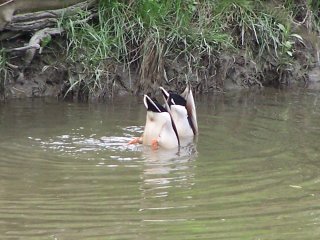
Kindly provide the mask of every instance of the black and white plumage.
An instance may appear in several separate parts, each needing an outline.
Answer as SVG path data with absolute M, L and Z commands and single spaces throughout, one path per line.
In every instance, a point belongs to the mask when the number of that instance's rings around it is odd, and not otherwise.
M 141 143 L 144 145 L 150 145 L 153 149 L 157 149 L 159 147 L 167 149 L 170 149 L 179 147 L 180 143 L 176 127 L 169 113 L 166 108 L 165 108 L 154 99 L 152 99 L 148 96 L 144 95 L 143 101 L 145 106 L 147 110 L 145 127 L 144 128 L 144 132 L 142 136 L 129 142 L 132 143 Z
M 163 87 L 160 87 L 162 93 L 165 101 L 165 107 L 170 114 L 176 126 L 178 134 L 180 138 L 194 136 L 198 134 L 198 128 L 196 111 L 195 104 L 191 88 L 192 87 L 188 84 L 186 88 L 183 93 L 179 94 L 170 91 L 166 91 Z

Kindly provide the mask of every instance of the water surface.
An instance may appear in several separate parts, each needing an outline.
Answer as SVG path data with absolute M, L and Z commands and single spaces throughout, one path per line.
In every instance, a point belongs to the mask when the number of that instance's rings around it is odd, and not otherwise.
M 130 138 L 142 134 L 146 111 L 140 98 L 121 98 L 105 104 L 66 103 L 50 99 L 14 100 L 0 104 L 0 239 L 62 239 L 66 240 L 79 239 L 271 239 L 320 239 L 320 142 L 320 104 L 319 93 L 307 90 L 285 91 L 267 89 L 259 92 L 241 92 L 210 96 L 200 96 L 196 98 L 200 134 L 197 140 L 187 143 L 178 151 L 151 151 L 149 147 L 126 145 Z

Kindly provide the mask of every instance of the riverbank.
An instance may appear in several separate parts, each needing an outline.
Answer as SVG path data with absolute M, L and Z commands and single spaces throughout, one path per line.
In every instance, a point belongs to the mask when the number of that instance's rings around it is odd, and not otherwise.
M 1 99 L 20 97 L 35 97 L 50 96 L 80 100 L 101 99 L 121 94 L 137 94 L 146 93 L 155 94 L 158 90 L 158 86 L 181 90 L 187 81 L 191 82 L 195 91 L 201 93 L 245 88 L 305 86 L 313 86 L 319 79 L 317 72 L 320 66 L 319 53 L 320 46 L 319 33 L 319 2 L 304 3 L 300 1 L 270 1 L 266 2 L 250 1 L 179 1 L 164 3 L 150 0 L 145 1 L 121 3 L 117 1 L 91 1 L 90 7 L 82 8 L 67 16 L 62 14 L 54 24 L 39 29 L 18 31 L 10 29 L 10 23 L 0 33 L 1 44 L 0 59 L 0 91 Z M 31 48 L 32 53 L 30 58 L 30 50 L 12 50 L 30 44 L 32 37 L 44 29 L 48 29 L 45 36 Z

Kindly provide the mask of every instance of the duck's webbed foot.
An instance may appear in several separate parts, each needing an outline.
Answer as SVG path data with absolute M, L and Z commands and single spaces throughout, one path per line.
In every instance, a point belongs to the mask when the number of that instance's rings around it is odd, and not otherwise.
M 132 138 L 134 139 L 130 140 L 128 144 L 142 144 L 142 137 L 135 137 L 137 138 Z
M 159 144 L 157 139 L 152 139 L 151 144 L 151 145 L 152 150 L 157 150 L 159 148 Z

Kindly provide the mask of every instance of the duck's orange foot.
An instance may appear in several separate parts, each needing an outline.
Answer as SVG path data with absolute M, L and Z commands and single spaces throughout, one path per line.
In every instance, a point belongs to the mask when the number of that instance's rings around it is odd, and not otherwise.
M 152 139 L 151 144 L 152 151 L 153 150 L 157 150 L 159 147 L 158 141 L 156 139 Z
M 135 138 L 131 140 L 130 140 L 128 144 L 134 144 L 141 143 L 141 139 L 142 138 L 138 137 L 136 138 Z

